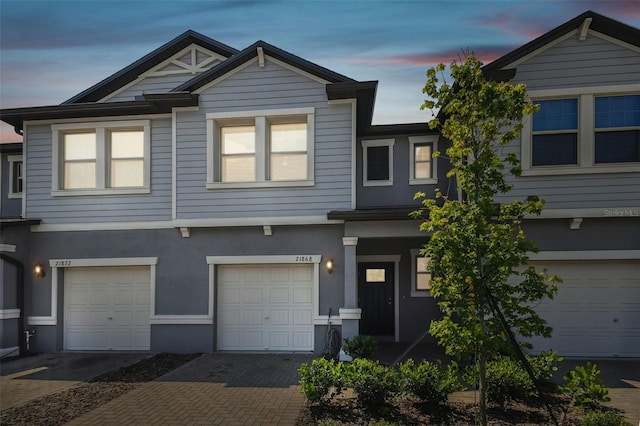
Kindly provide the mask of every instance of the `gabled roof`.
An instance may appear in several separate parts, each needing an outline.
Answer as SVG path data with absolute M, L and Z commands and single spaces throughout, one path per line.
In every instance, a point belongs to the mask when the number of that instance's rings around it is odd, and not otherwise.
M 66 101 L 62 104 L 67 104 L 96 102 L 118 89 L 138 78 L 139 75 L 168 59 L 190 45 L 195 44 L 228 58 L 237 53 L 238 50 L 198 33 L 192 30 L 188 30 L 182 34 L 109 77 Z
M 260 40 L 207 71 L 172 90 L 193 92 L 259 55 L 259 49 L 265 54 L 306 72 L 333 83 L 342 82 L 355 82 L 355 80 L 308 61 Z
M 597 32 L 619 40 L 634 46 L 640 47 L 640 29 L 635 28 L 615 20 L 591 11 L 587 11 L 565 23 L 540 36 L 532 41 L 508 53 L 483 67 L 484 74 L 490 79 L 502 80 L 513 77 L 501 70 L 506 66 L 532 53 L 559 38 L 581 27 L 586 19 L 591 19 L 588 28 Z

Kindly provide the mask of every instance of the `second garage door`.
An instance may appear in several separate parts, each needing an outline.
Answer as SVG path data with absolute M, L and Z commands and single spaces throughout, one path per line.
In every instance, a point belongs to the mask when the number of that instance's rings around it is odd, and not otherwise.
M 577 357 L 640 357 L 640 261 L 554 261 L 552 262 L 535 262 L 538 269 L 547 268 L 549 273 L 559 276 L 563 281 L 559 286 L 559 292 L 553 300 L 542 302 L 537 309 L 553 328 L 552 339 L 536 339 L 534 343 L 537 350 L 552 348 L 562 355 Z
M 64 294 L 65 350 L 150 350 L 150 267 L 83 267 L 81 268 L 67 268 L 64 272 Z
M 218 287 L 218 350 L 251 351 L 313 351 L 313 265 L 298 265 L 280 264 L 278 265 L 222 265 L 218 267 L 217 275 Z

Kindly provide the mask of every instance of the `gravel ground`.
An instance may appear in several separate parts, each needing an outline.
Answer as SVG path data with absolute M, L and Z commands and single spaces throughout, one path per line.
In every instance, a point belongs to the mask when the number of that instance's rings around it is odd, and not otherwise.
M 130 366 L 106 373 L 95 378 L 91 381 L 66 391 L 44 397 L 30 402 L 21 406 L 4 410 L 0 415 L 0 425 L 7 426 L 15 425 L 48 426 L 61 425 L 110 401 L 140 386 L 144 383 L 153 380 L 198 357 L 201 354 L 169 354 L 163 353 L 141 361 Z

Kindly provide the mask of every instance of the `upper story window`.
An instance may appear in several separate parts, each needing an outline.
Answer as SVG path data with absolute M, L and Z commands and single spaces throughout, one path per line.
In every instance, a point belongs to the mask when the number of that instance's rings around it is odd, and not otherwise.
M 411 297 L 426 297 L 430 296 L 432 274 L 428 269 L 430 258 L 421 256 L 419 249 L 411 249 L 412 269 L 412 282 Z
M 362 140 L 363 154 L 363 186 L 386 186 L 393 185 L 393 148 L 395 141 L 394 139 L 386 139 L 382 140 Z
M 617 163 L 640 162 L 640 95 L 624 95 L 620 96 L 595 96 L 595 163 Z
M 554 89 L 529 92 L 530 98 L 541 107 L 525 125 L 522 134 L 522 146 L 521 155 L 523 175 L 540 175 L 602 173 L 640 171 L 640 98 L 636 85 Z
M 303 108 L 301 109 L 271 110 L 227 113 L 207 113 L 208 154 L 207 159 L 207 189 L 223 188 L 277 187 L 296 186 L 314 186 L 313 154 L 314 150 L 314 108 Z
M 102 122 L 53 125 L 53 194 L 57 196 L 68 195 L 134 194 L 150 192 L 150 124 L 148 120 L 138 120 L 134 121 Z
M 22 155 L 9 155 L 7 158 L 9 165 L 9 181 L 10 185 L 8 194 L 8 198 L 18 198 L 22 196 L 23 190 L 23 182 L 24 176 L 23 159 Z
M 428 136 L 421 136 L 409 137 L 410 157 L 410 185 L 423 184 L 432 184 L 437 183 L 437 178 L 436 159 L 433 158 L 433 152 L 437 150 L 437 142 L 438 136 L 432 135 Z

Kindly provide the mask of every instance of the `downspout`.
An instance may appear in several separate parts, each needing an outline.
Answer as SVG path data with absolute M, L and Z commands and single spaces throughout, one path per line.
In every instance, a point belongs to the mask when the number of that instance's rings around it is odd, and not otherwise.
M 25 316 L 24 311 L 24 266 L 22 262 L 3 253 L 0 253 L 0 259 L 1 259 L 15 266 L 17 271 L 16 278 L 16 283 L 17 287 L 16 291 L 17 297 L 17 306 L 20 312 L 18 326 L 18 333 L 19 351 L 21 356 L 26 355 L 27 351 L 26 346 L 26 341 L 24 337 L 25 332 L 24 321 Z

